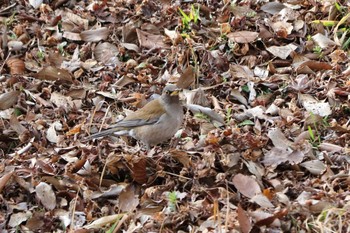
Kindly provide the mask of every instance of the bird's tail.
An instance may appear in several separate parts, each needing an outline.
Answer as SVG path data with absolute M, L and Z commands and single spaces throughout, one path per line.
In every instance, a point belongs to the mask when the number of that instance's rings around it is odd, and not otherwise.
M 89 140 L 94 139 L 111 135 L 116 136 L 128 135 L 129 133 L 129 131 L 119 127 L 115 127 L 113 128 L 107 129 L 97 133 L 95 133 L 85 138 L 85 140 Z

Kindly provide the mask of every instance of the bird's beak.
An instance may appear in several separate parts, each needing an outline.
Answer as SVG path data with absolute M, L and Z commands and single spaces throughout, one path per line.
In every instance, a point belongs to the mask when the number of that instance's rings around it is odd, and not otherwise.
M 171 96 L 175 96 L 179 95 L 180 90 L 178 89 L 173 91 L 172 91 L 170 95 Z

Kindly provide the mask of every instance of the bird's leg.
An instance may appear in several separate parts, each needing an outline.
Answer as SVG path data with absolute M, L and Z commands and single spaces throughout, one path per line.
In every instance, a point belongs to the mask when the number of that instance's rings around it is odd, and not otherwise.
M 146 150 L 149 151 L 147 153 L 147 157 L 153 157 L 156 153 L 157 146 L 155 146 L 151 149 Z
M 171 148 L 175 148 L 178 144 L 179 142 L 179 138 L 175 137 L 171 138 L 171 139 L 169 143 L 169 147 Z

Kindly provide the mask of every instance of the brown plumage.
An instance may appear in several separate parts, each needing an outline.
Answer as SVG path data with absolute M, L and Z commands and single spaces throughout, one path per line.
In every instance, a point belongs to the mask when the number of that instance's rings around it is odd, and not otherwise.
M 179 90 L 175 85 L 169 85 L 164 88 L 162 95 L 157 99 L 151 101 L 142 108 L 129 115 L 114 125 L 110 126 L 110 128 L 95 134 L 90 135 L 87 139 L 96 138 L 111 135 L 120 136 L 125 135 L 130 136 L 144 143 L 148 149 L 153 146 L 163 142 L 171 138 L 181 126 L 183 119 L 183 109 L 178 96 Z

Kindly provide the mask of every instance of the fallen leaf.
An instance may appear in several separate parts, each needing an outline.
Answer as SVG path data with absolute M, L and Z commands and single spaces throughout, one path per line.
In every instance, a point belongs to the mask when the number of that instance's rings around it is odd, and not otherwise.
M 16 103 L 17 103 L 20 92 L 18 91 L 9 91 L 9 92 L 1 94 L 0 97 L 0 109 L 3 110 L 8 109 L 14 105 Z
M 242 174 L 238 174 L 234 176 L 232 181 L 237 190 L 245 196 L 249 198 L 253 198 L 255 195 L 260 194 L 261 194 L 261 190 L 259 185 L 255 179 L 249 176 L 244 175 Z
M 42 80 L 56 81 L 59 80 L 67 81 L 71 83 L 73 82 L 72 76 L 67 70 L 51 66 L 49 66 L 42 69 L 36 74 L 32 75 L 35 77 Z
M 24 61 L 18 58 L 11 58 L 6 61 L 6 65 L 10 68 L 10 74 L 13 75 L 17 75 L 24 74 L 25 69 L 25 65 Z
M 237 32 L 233 32 L 226 35 L 229 39 L 230 40 L 237 43 L 250 43 L 256 40 L 259 34 L 258 32 L 246 31 L 235 31 Z
M 239 224 L 240 229 L 242 233 L 249 233 L 251 231 L 252 227 L 251 219 L 244 209 L 240 206 L 242 205 L 238 205 L 237 210 L 237 217 Z
M 97 29 L 84 31 L 80 33 L 81 38 L 83 41 L 90 42 L 99 42 L 99 41 L 107 39 L 109 32 L 108 28 L 104 27 L 102 27 Z
M 56 205 L 56 196 L 51 186 L 44 182 L 40 182 L 36 187 L 35 189 L 36 195 L 40 201 L 46 209 L 51 210 L 55 209 Z
M 138 39 L 141 47 L 144 47 L 148 49 L 149 49 L 165 48 L 170 47 L 164 43 L 163 40 L 163 36 L 161 35 L 156 35 L 143 31 L 139 29 L 136 29 Z
M 131 184 L 128 186 L 120 193 L 119 198 L 119 207 L 121 211 L 126 212 L 133 212 L 139 204 L 139 200 L 138 196 L 135 192 L 135 186 Z
M 311 174 L 315 175 L 319 175 L 323 174 L 326 170 L 326 167 L 324 163 L 318 160 L 310 160 L 312 161 L 307 161 L 300 164 L 300 166 L 301 166 L 308 170 Z

